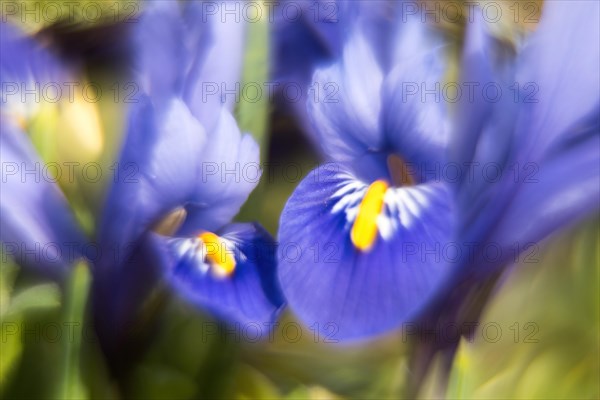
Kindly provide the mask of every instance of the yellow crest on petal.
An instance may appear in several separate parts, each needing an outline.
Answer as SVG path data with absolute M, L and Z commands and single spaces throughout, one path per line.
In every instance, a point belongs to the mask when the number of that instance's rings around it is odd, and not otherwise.
M 234 271 L 236 266 L 236 262 L 234 254 L 232 250 L 228 248 L 227 244 L 224 239 L 211 232 L 204 232 L 197 236 L 203 243 L 204 257 L 210 264 L 214 274 L 219 277 L 229 277 Z
M 387 182 L 383 180 L 377 180 L 370 185 L 359 206 L 358 213 L 351 230 L 350 236 L 352 242 L 357 249 L 364 252 L 370 251 L 376 240 L 378 234 L 377 219 L 383 208 L 385 194 L 389 186 Z

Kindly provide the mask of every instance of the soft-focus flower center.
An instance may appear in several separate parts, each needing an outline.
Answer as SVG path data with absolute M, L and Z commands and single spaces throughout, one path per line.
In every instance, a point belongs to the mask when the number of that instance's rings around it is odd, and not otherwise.
M 414 178 L 410 172 L 408 167 L 404 160 L 399 156 L 394 154 L 390 154 L 387 159 L 388 169 L 393 183 L 395 187 L 408 186 L 412 186 L 416 184 L 416 182 Z
M 181 226 L 186 219 L 187 213 L 184 207 L 177 207 L 170 212 L 160 220 L 152 227 L 152 231 L 161 235 L 166 236 L 173 236 Z
M 204 232 L 197 236 L 202 242 L 203 246 L 202 250 L 205 261 L 210 265 L 213 273 L 218 277 L 229 277 L 234 272 L 236 265 L 235 257 L 233 251 L 229 249 L 225 240 L 214 233 L 208 232 Z
M 351 230 L 351 240 L 355 247 L 361 251 L 366 252 L 372 249 L 378 234 L 377 219 L 383 208 L 385 194 L 389 186 L 387 182 L 383 180 L 377 180 L 370 185 L 359 206 L 358 213 Z

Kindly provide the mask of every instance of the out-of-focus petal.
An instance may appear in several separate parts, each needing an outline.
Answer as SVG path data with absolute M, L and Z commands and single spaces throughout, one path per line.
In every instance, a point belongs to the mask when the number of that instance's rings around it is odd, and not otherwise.
M 273 9 L 274 21 L 270 24 L 271 32 L 271 71 L 277 89 L 277 107 L 293 114 L 297 122 L 319 151 L 319 139 L 314 127 L 310 125 L 307 109 L 307 101 L 314 99 L 310 86 L 315 70 L 329 64 L 342 54 L 349 14 L 346 9 L 360 2 L 333 2 L 325 0 L 314 1 L 310 0 L 287 0 L 274 3 Z M 297 18 L 292 14 L 299 9 Z
M 600 204 L 600 114 L 590 114 L 587 119 L 576 125 L 571 127 L 574 140 L 562 142 L 560 148 L 544 157 L 540 163 L 528 163 L 519 165 L 519 174 L 518 179 L 519 189 L 499 221 L 493 236 L 494 240 L 507 247 L 514 243 L 523 245 L 541 240 L 556 229 L 575 223 L 589 213 L 598 211 Z M 509 174 L 511 179 L 514 183 L 514 175 Z
M 8 22 L 0 22 L 0 52 L 3 56 L 0 60 L 0 75 L 1 83 L 0 92 L 1 104 L 0 115 L 4 118 L 12 119 L 21 122 L 27 121 L 38 113 L 43 102 L 50 98 L 60 99 L 62 92 L 68 91 L 67 85 L 73 84 L 72 71 L 73 66 L 60 63 L 49 48 L 29 37 Z
M 277 82 L 292 82 L 300 84 L 303 88 L 307 86 L 315 68 L 324 62 L 331 60 L 342 52 L 342 44 L 343 28 L 345 21 L 341 14 L 345 3 L 337 3 L 321 0 L 316 1 L 306 0 L 297 1 L 289 0 L 273 3 L 273 10 L 274 20 L 272 26 L 273 74 Z M 298 13 L 297 17 L 292 14 Z
M 238 2 L 236 6 L 225 3 L 214 3 L 186 2 L 184 16 L 188 32 L 190 52 L 193 56 L 189 72 L 187 76 L 184 98 L 191 111 L 202 123 L 208 132 L 212 130 L 218 122 L 220 116 L 219 111 L 224 105 L 228 111 L 232 112 L 236 104 L 236 96 L 234 92 L 241 92 L 241 74 L 245 48 L 246 18 L 237 19 L 232 16 L 223 19 L 223 10 L 227 7 L 231 9 L 242 8 L 244 2 Z M 212 6 L 216 6 L 218 11 L 212 12 Z
M 283 301 L 275 276 L 275 244 L 272 238 L 263 228 L 256 224 L 231 224 L 219 232 L 219 236 L 228 242 L 235 257 L 236 264 L 233 273 L 227 277 L 215 276 L 205 261 L 204 252 L 195 247 L 197 238 L 160 238 L 167 243 L 170 259 L 165 267 L 165 273 L 169 282 L 180 296 L 214 315 L 243 329 L 247 329 L 250 323 L 262 333 L 266 333 L 270 330 L 269 326 L 275 319 Z
M 234 118 L 226 109 L 222 107 L 218 124 L 213 131 L 208 133 L 207 140 L 203 151 L 197 158 L 200 165 L 200 170 L 196 182 L 192 182 L 194 186 L 193 194 L 188 198 L 186 205 L 188 216 L 179 234 L 188 235 L 196 233 L 199 229 L 213 231 L 218 229 L 230 221 L 237 213 L 251 192 L 259 182 L 261 175 L 259 146 L 249 134 L 241 134 Z
M 516 77 L 520 85 L 531 83 L 540 87 L 534 98 L 526 101 L 521 97 L 517 102 L 502 69 L 501 54 L 484 32 L 482 19 L 477 19 L 469 28 L 462 66 L 463 80 L 478 83 L 495 82 L 502 87 L 504 95 L 497 101 L 490 101 L 477 90 L 475 101 L 464 100 L 459 105 L 453 140 L 453 160 L 461 164 L 472 163 L 471 170 L 465 171 L 463 180 L 458 186 L 458 199 L 460 220 L 459 237 L 463 242 L 476 241 L 499 245 L 505 250 L 517 243 L 521 246 L 541 240 L 566 223 L 577 220 L 598 207 L 599 143 L 600 96 L 598 90 L 598 52 L 582 56 L 575 62 L 572 57 L 563 58 L 572 51 L 583 52 L 573 40 L 595 29 L 575 18 L 581 11 L 560 11 L 562 2 L 549 2 L 539 31 L 531 39 L 532 43 L 521 50 L 520 59 L 521 71 Z M 488 263 L 475 258 L 465 263 L 466 267 L 490 271 L 508 262 L 504 257 Z M 548 60 L 559 55 L 561 59 L 552 64 L 567 67 L 555 76 Z M 586 73 L 591 80 L 588 84 L 579 79 Z M 562 44 L 562 37 L 568 38 L 573 45 Z M 547 43 L 547 35 L 557 40 Z M 505 75 L 511 77 L 511 70 Z
M 177 2 L 160 0 L 144 3 L 145 7 L 134 29 L 132 52 L 135 52 L 136 75 L 145 92 L 158 100 L 167 99 L 173 96 L 182 94 L 185 81 L 185 74 L 189 65 L 189 60 L 184 35 L 184 27 Z
M 412 18 L 403 24 L 395 50 L 394 61 L 395 66 L 384 82 L 383 102 L 385 106 L 383 110 L 383 122 L 386 135 L 396 152 L 407 162 L 414 163 L 417 170 L 432 170 L 440 167 L 447 159 L 449 129 L 448 124 L 448 104 L 443 89 L 445 83 L 443 79 L 447 69 L 443 42 L 420 21 Z
M 185 204 L 194 194 L 200 179 L 203 147 L 206 139 L 204 130 L 182 101 L 173 99 L 166 105 L 166 109 L 159 109 L 146 97 L 142 97 L 131 109 L 126 139 L 120 156 L 118 168 L 107 198 L 99 236 L 101 244 L 127 250 L 146 231 L 172 210 Z M 127 256 L 126 251 L 121 251 L 119 261 Z
M 483 171 L 500 169 L 502 171 L 508 170 L 513 152 L 519 150 L 514 140 L 514 131 L 518 109 L 518 104 L 514 102 L 509 88 L 513 71 L 509 62 L 505 64 L 494 56 L 495 44 L 492 37 L 487 32 L 484 19 L 477 12 L 474 21 L 468 25 L 466 39 L 461 62 L 461 77 L 459 81 L 463 94 L 457 104 L 450 143 L 449 154 L 450 160 L 461 168 L 461 178 L 457 185 L 458 193 L 457 197 L 460 225 L 458 229 L 459 235 L 463 240 L 480 240 L 488 234 L 490 228 L 496 221 L 516 187 L 499 185 L 497 179 L 489 179 Z M 486 84 L 502 93 L 499 97 L 490 95 L 484 88 Z
M 308 99 L 308 111 L 311 121 L 317 132 L 325 154 L 331 158 L 341 162 L 353 159 L 369 150 L 378 150 L 384 145 L 384 138 L 379 125 L 379 116 L 381 108 L 381 85 L 383 78 L 382 72 L 368 43 L 360 31 L 356 31 L 344 49 L 341 61 L 326 68 L 317 70 L 313 77 L 312 92 L 313 98 Z
M 500 241 L 506 241 L 515 224 L 519 224 L 518 233 L 512 232 L 513 236 L 521 241 L 539 241 L 559 227 L 578 220 L 591 212 L 598 211 L 600 194 L 599 180 L 600 176 L 600 50 L 600 7 L 598 3 L 557 1 L 545 3 L 540 27 L 530 38 L 519 61 L 518 79 L 522 82 L 533 83 L 536 90 L 531 101 L 523 102 L 515 134 L 519 154 L 512 160 L 522 171 L 518 192 L 499 223 L 495 237 Z M 523 223 L 525 215 L 528 222 Z
M 404 25 L 405 21 L 402 17 L 405 6 L 404 1 L 400 0 L 374 0 L 366 2 L 349 0 L 338 2 L 337 5 L 340 9 L 344 19 L 341 22 L 342 25 L 351 26 L 359 26 L 365 37 L 369 43 L 382 70 L 387 73 L 395 64 L 394 56 L 397 38 L 395 34 Z
M 45 48 L 43 44 L 37 42 L 30 37 L 21 32 L 11 24 L 7 22 L 0 22 L 0 51 L 5 55 L 0 61 L 0 73 L 3 81 L 8 82 L 16 81 L 29 83 L 38 82 L 42 85 L 49 82 L 54 82 L 63 79 L 67 76 L 67 71 L 66 66 L 60 64 L 54 56 L 49 48 Z
M 332 334 L 331 339 L 360 339 L 380 334 L 397 327 L 417 314 L 450 271 L 447 261 L 455 257 L 450 242 L 454 225 L 450 190 L 441 182 L 431 183 L 405 188 L 390 188 L 385 195 L 385 206 L 377 221 L 379 233 L 373 248 L 367 253 L 356 250 L 350 238 L 350 230 L 367 186 L 350 175 L 326 165 L 310 173 L 291 196 L 281 216 L 279 236 L 279 276 L 283 292 L 293 311 L 309 326 L 318 328 L 325 334 Z
M 28 141 L 26 135 L 8 121 L 2 120 L 0 138 L 0 153 L 2 161 L 2 188 L 0 198 L 1 221 L 0 226 L 0 238 L 6 255 L 14 257 L 19 264 L 56 278 L 65 274 L 74 260 L 82 255 L 81 251 L 86 241 L 75 220 L 64 197 L 52 175 L 53 168 L 48 167 L 41 161 Z
M 162 276 L 162 267 L 166 261 L 167 257 L 164 246 L 157 242 L 152 234 L 146 234 L 135 243 L 130 243 L 127 248 L 119 247 L 112 247 L 105 245 L 101 248 L 102 256 L 95 272 L 93 283 L 94 326 L 100 343 L 112 363 L 122 358 L 130 333 L 138 329 L 135 324 L 139 324 L 139 320 L 132 316 L 139 316 L 146 301 L 154 301 L 151 296 L 156 290 Z M 121 264 L 119 270 L 106 271 L 97 269 L 105 265 L 110 265 L 110 261 Z M 121 260 L 121 253 L 126 252 L 127 256 L 126 260 Z
M 571 140 L 578 133 L 572 128 L 590 114 L 599 115 L 600 71 L 600 7 L 599 2 L 577 1 L 551 1 L 545 3 L 540 24 L 537 31 L 531 35 L 520 59 L 518 79 L 522 84 L 532 83 L 531 100 L 524 103 L 523 113 L 527 114 L 527 121 L 519 127 L 517 134 L 523 151 L 527 152 L 530 161 L 545 151 L 563 136 L 569 136 Z

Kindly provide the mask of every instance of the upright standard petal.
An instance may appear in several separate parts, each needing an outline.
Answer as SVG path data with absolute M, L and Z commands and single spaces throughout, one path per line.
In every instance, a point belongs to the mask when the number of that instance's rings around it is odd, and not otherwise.
M 177 2 L 171 1 L 158 0 L 144 3 L 144 9 L 133 30 L 132 49 L 135 67 L 135 75 L 144 92 L 159 100 L 182 95 L 184 87 L 186 73 L 191 62 L 186 46 L 185 37 L 185 27 L 182 23 L 181 10 Z
M 278 89 L 276 93 L 276 106 L 292 114 L 305 133 L 319 151 L 319 139 L 315 130 L 310 124 L 306 104 L 311 99 L 313 88 L 311 84 L 313 74 L 315 70 L 331 63 L 342 54 L 344 32 L 348 24 L 343 9 L 348 3 L 332 2 L 321 0 L 316 1 L 306 0 L 298 1 L 287 0 L 273 4 L 274 21 L 270 24 L 271 32 L 270 38 L 271 50 L 271 67 L 272 75 Z M 295 88 L 299 95 L 292 97 L 286 91 Z M 293 16 L 291 10 L 297 10 L 298 17 Z
M 461 61 L 461 74 L 459 83 L 462 88 L 475 88 L 468 93 L 463 93 L 457 104 L 451 135 L 449 154 L 450 160 L 461 168 L 460 178 L 457 183 L 457 196 L 459 219 L 458 236 L 465 241 L 480 241 L 488 235 L 490 227 L 498 220 L 503 208 L 516 189 L 516 185 L 500 185 L 499 180 L 493 174 L 499 169 L 505 178 L 511 165 L 512 152 L 519 150 L 514 140 L 514 132 L 519 105 L 513 101 L 509 87 L 514 83 L 514 70 L 512 60 L 503 63 L 495 54 L 501 52 L 487 30 L 485 20 L 477 12 L 474 21 L 468 25 L 465 44 Z M 500 97 L 490 97 L 483 88 L 487 85 L 497 89 Z M 488 179 L 488 168 L 493 172 Z
M 308 123 L 309 117 L 306 106 L 307 101 L 317 103 L 323 101 L 323 95 L 328 102 L 339 101 L 342 97 L 335 85 L 338 81 L 315 81 L 311 79 L 315 70 L 319 70 L 343 57 L 348 39 L 356 31 L 360 31 L 363 38 L 370 45 L 373 58 L 382 70 L 387 71 L 391 62 L 390 52 L 392 33 L 396 25 L 396 16 L 402 2 L 393 0 L 351 1 L 339 0 L 334 2 L 327 0 L 313 0 L 289 1 L 276 2 L 273 8 L 275 19 L 273 26 L 273 63 L 272 68 L 275 79 L 280 88 L 296 87 L 300 95 L 292 100 L 284 91 L 278 106 L 291 106 L 298 122 L 319 151 L 322 139 L 316 128 Z M 370 70 L 366 69 L 359 79 L 369 78 Z M 326 156 L 328 149 L 322 149 Z
M 485 240 L 506 247 L 518 241 L 521 247 L 544 238 L 556 229 L 597 209 L 600 196 L 598 185 L 600 152 L 599 144 L 600 95 L 597 89 L 589 89 L 598 86 L 597 71 L 600 67 L 598 52 L 589 50 L 583 36 L 597 28 L 598 23 L 579 22 L 577 16 L 584 12 L 576 4 L 561 13 L 561 2 L 550 2 L 546 6 L 539 31 L 527 39 L 531 41 L 518 54 L 517 70 L 504 70 L 519 84 L 539 89 L 531 99 L 530 93 L 517 92 L 521 97 L 513 101 L 513 92 L 505 86 L 502 100 L 495 102 L 481 98 L 470 104 L 464 103 L 459 107 L 455 135 L 455 155 L 460 154 L 457 162 L 475 165 L 475 174 L 467 173 L 459 188 L 458 196 L 462 223 L 460 231 L 462 241 Z M 483 30 L 483 20 L 470 25 L 462 69 L 467 80 L 481 84 L 485 82 L 502 82 L 501 53 L 491 42 Z M 548 58 L 558 55 L 562 58 L 553 64 L 563 66 L 565 70 L 549 67 Z M 490 271 L 507 261 L 500 259 L 495 262 L 482 264 Z M 562 46 L 556 35 L 578 40 L 570 40 L 569 45 Z M 563 57 L 573 52 L 583 55 L 575 61 L 568 57 L 563 63 Z M 485 174 L 489 166 L 497 172 L 491 176 Z M 580 77 L 588 74 L 591 80 L 582 81 Z
M 562 148 L 544 158 L 542 162 L 523 164 L 526 168 L 521 169 L 519 179 L 520 188 L 511 199 L 494 230 L 493 239 L 505 248 L 518 243 L 523 247 L 539 241 L 558 229 L 576 223 L 589 214 L 598 213 L 600 206 L 600 116 L 590 114 L 588 121 L 582 121 L 575 132 L 586 139 L 573 143 L 565 143 Z M 589 136 L 585 138 L 585 131 Z
M 259 176 L 250 184 L 238 173 L 221 180 L 230 170 L 258 160 L 256 144 L 247 136 L 242 137 L 228 109 L 232 105 L 221 101 L 205 101 L 206 84 L 218 80 L 229 87 L 234 86 L 241 69 L 241 55 L 234 55 L 223 58 L 225 50 L 242 52 L 244 24 L 224 22 L 218 16 L 208 12 L 210 7 L 197 3 L 180 4 L 170 1 L 157 1 L 146 5 L 135 32 L 138 70 L 135 75 L 143 83 L 144 93 L 130 111 L 128 130 L 119 163 L 119 172 L 108 197 L 101 236 L 125 247 L 176 207 L 185 207 L 189 217 L 202 213 L 203 222 L 195 227 L 215 230 L 231 219 L 261 176 L 254 165 L 252 173 Z M 213 204 L 212 212 L 202 212 Z M 123 218 L 109 218 L 117 214 Z M 217 203 L 215 195 L 222 196 Z M 132 205 L 138 205 L 133 213 Z
M 518 238 L 523 241 L 538 241 L 565 224 L 572 223 L 593 212 L 598 212 L 600 205 L 600 89 L 600 7 L 599 3 L 556 1 L 545 4 L 539 29 L 531 37 L 528 44 L 524 49 L 519 64 L 518 79 L 524 82 L 534 82 L 536 91 L 534 100 L 523 103 L 516 128 L 515 137 L 520 151 L 514 163 L 521 168 L 520 187 L 503 217 L 497 232 L 498 240 L 507 241 L 510 229 L 527 214 L 529 222 L 520 228 Z
M 241 89 L 241 73 L 246 44 L 246 18 L 223 17 L 222 12 L 212 12 L 212 6 L 225 7 L 224 3 L 220 5 L 197 2 L 186 2 L 183 16 L 188 34 L 188 47 L 191 54 L 191 63 L 186 79 L 186 83 L 183 97 L 192 112 L 204 126 L 208 133 L 219 123 L 221 107 L 232 112 L 238 100 L 238 96 Z M 243 3 L 237 3 L 241 7 Z
M 281 216 L 279 236 L 279 277 L 283 291 L 292 309 L 304 323 L 331 335 L 332 340 L 355 340 L 381 334 L 398 327 L 424 307 L 430 296 L 451 270 L 450 266 L 456 255 L 451 241 L 454 225 L 451 192 L 444 183 L 436 182 L 405 188 L 388 188 L 385 184 L 375 183 L 368 186 L 332 163 L 314 170 L 302 182 L 288 201 Z M 367 209 L 377 202 L 379 211 L 374 215 Z
M 180 5 L 176 2 L 159 0 L 146 4 L 139 22 L 134 29 L 134 49 L 137 68 L 136 74 L 145 91 L 157 102 L 172 97 L 178 97 L 184 100 L 193 115 L 202 123 L 206 130 L 212 130 L 219 120 L 219 110 L 224 106 L 232 112 L 237 97 L 233 92 L 240 90 L 241 66 L 244 54 L 245 40 L 245 21 L 233 17 L 223 19 L 221 12 L 214 12 L 213 6 L 197 2 L 185 2 Z
M 395 151 L 404 161 L 413 165 L 416 175 L 420 176 L 432 171 L 441 170 L 447 160 L 447 152 L 449 132 L 448 119 L 449 103 L 444 95 L 447 91 L 447 85 L 444 81 L 444 77 L 447 73 L 446 55 L 447 47 L 439 34 L 434 33 L 427 25 L 412 17 L 400 26 L 398 34 L 399 39 L 394 49 L 394 67 L 385 79 L 383 86 L 383 129 L 389 142 Z
M 527 126 L 521 126 L 517 134 L 522 148 L 532 153 L 529 158 L 537 157 L 566 136 L 572 141 L 578 133 L 575 126 L 587 118 L 591 114 L 599 115 L 600 71 L 600 6 L 599 2 L 575 1 L 552 1 L 545 3 L 538 30 L 531 35 L 519 61 L 518 81 L 524 84 L 533 84 L 528 92 L 532 94 L 531 99 L 524 102 L 523 113 L 528 114 Z
M 202 152 L 198 157 L 200 166 L 199 175 L 195 182 L 191 182 L 194 186 L 192 195 L 188 197 L 186 204 L 187 218 L 179 233 L 183 235 L 193 234 L 200 230 L 217 230 L 229 222 L 236 215 L 240 208 L 259 181 L 262 173 L 260 165 L 259 146 L 249 134 L 241 134 L 233 115 L 222 107 L 217 126 L 207 136 L 207 141 Z
M 347 4 L 343 3 L 333 3 L 321 0 L 315 2 L 308 0 L 294 1 L 286 0 L 281 2 L 274 3 L 273 11 L 274 19 L 272 26 L 272 34 L 273 60 L 272 69 L 277 82 L 298 82 L 303 87 L 307 86 L 316 66 L 325 62 L 329 62 L 342 51 L 342 45 L 343 27 L 347 25 L 341 9 Z M 291 10 L 297 10 L 297 17 L 293 16 Z
M 349 161 L 363 155 L 369 151 L 379 150 L 384 144 L 384 137 L 379 124 L 379 116 L 381 109 L 381 88 L 383 73 L 367 41 L 361 32 L 357 30 L 344 48 L 342 61 L 316 71 L 313 77 L 314 98 L 308 100 L 308 114 L 319 137 L 319 141 L 325 154 L 331 159 L 341 162 Z
M 103 213 L 99 234 L 100 243 L 111 248 L 121 250 L 117 259 L 110 262 L 117 264 L 125 259 L 140 237 L 163 217 L 176 208 L 184 205 L 192 198 L 201 173 L 201 157 L 205 140 L 205 131 L 181 100 L 173 99 L 167 104 L 165 109 L 158 109 L 148 97 L 142 96 L 130 111 L 126 138 L 120 155 L 118 170 L 108 194 Z

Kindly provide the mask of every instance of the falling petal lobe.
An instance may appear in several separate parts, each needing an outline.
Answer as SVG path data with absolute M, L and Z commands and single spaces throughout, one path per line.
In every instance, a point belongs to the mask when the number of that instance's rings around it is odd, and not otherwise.
M 256 224 L 231 224 L 216 233 L 205 232 L 193 237 L 182 237 L 168 238 L 157 235 L 154 236 L 166 249 L 167 255 L 163 266 L 163 270 L 167 281 L 182 298 L 207 311 L 219 318 L 234 325 L 257 324 L 263 327 L 273 321 L 284 302 L 275 277 L 275 245 L 273 239 L 263 228 Z
M 368 185 L 344 171 L 330 172 L 323 166 L 309 174 L 301 183 L 286 204 L 280 220 L 278 263 L 278 273 L 282 289 L 291 308 L 307 326 L 315 324 L 322 328 L 327 324 L 334 324 L 337 328 L 336 340 L 360 340 L 398 327 L 424 307 L 431 296 L 451 270 L 451 262 L 444 257 L 444 251 L 450 243 L 454 226 L 451 190 L 443 183 L 424 184 L 406 188 L 387 188 L 376 220 L 377 238 L 368 252 L 359 251 L 350 236 L 364 198 L 374 196 L 369 202 L 379 204 L 384 182 L 376 184 L 370 195 Z

